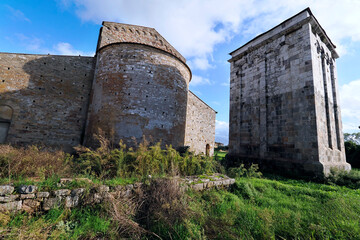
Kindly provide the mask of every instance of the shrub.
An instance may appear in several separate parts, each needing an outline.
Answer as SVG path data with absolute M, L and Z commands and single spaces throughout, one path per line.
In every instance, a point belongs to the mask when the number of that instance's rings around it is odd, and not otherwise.
M 35 146 L 24 147 L 16 148 L 9 145 L 0 145 L 0 178 L 9 178 L 30 177 L 39 177 L 43 179 L 49 177 L 53 175 L 60 175 L 65 176 L 69 175 L 71 171 L 71 167 L 70 165 L 72 157 L 62 151 L 58 150 L 51 151 Z
M 358 170 L 351 170 L 350 172 L 342 170 L 338 170 L 334 168 L 332 168 L 330 173 L 328 177 L 326 179 L 328 183 L 334 185 L 345 186 L 351 188 L 356 189 L 360 188 L 360 171 Z
M 92 175 L 98 178 L 105 179 L 120 177 L 126 178 L 131 177 L 146 178 L 150 175 L 160 176 L 171 175 L 169 176 L 182 175 L 186 175 L 209 174 L 221 170 L 221 165 L 210 157 L 202 155 L 195 155 L 187 151 L 182 155 L 171 146 L 167 146 L 162 150 L 160 143 L 150 146 L 146 140 L 135 149 L 131 148 L 127 149 L 125 144 L 120 142 L 118 148 L 113 149 L 109 146 L 109 142 L 105 139 L 100 137 L 100 147 L 94 150 L 83 147 L 77 147 L 78 157 L 74 159 L 74 168 L 75 172 L 88 175 Z
M 263 175 L 261 174 L 263 173 L 259 172 L 259 168 L 257 164 L 251 164 L 249 168 L 247 168 L 243 165 L 245 164 L 241 164 L 240 167 L 230 168 L 228 170 L 228 175 L 233 178 L 246 177 L 250 178 L 255 177 L 259 178 Z
M 159 178 L 151 181 L 145 193 L 142 207 L 138 214 L 138 221 L 144 225 L 148 229 L 153 232 L 155 232 L 164 239 L 183 239 L 182 237 L 184 229 L 184 221 L 189 214 L 188 201 L 187 197 L 184 193 L 184 189 L 180 186 L 179 182 L 174 179 Z
M 353 168 L 360 168 L 360 145 L 358 145 L 355 143 L 351 141 L 346 141 L 345 143 L 345 147 L 346 159 L 348 163 L 350 163 Z
M 105 200 L 105 209 L 112 222 L 112 227 L 113 231 L 117 237 L 126 238 L 139 239 L 142 235 L 148 232 L 143 228 L 135 221 L 135 217 L 139 210 L 143 201 L 141 192 L 138 197 L 128 197 L 120 193 L 119 193 L 109 195 Z

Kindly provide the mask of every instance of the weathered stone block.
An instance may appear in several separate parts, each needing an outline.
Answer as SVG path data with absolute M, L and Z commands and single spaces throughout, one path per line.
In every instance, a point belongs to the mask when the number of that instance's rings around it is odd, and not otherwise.
M 65 199 L 65 207 L 70 208 L 78 206 L 79 204 L 80 197 L 77 195 L 73 196 L 67 196 Z
M 78 197 L 83 196 L 84 192 L 85 194 L 85 189 L 83 188 L 77 188 L 79 189 L 74 189 L 72 190 L 70 195 L 73 196 L 80 196 Z
M 11 211 L 20 210 L 22 207 L 22 201 L 11 201 L 13 202 L 1 203 L 0 206 L 0 211 L 2 210 L 6 210 Z
M 25 194 L 36 193 L 36 192 L 38 188 L 37 186 L 33 185 L 21 185 L 23 186 L 19 186 L 19 189 L 18 187 L 17 192 L 21 194 Z
M 50 196 L 50 193 L 48 192 L 39 192 L 36 194 L 37 198 L 46 198 Z
M 43 210 L 47 211 L 53 208 L 58 207 L 61 205 L 61 198 L 57 197 L 53 197 L 55 198 L 45 198 L 43 204 Z
M 25 199 L 23 202 L 22 206 L 22 210 L 27 211 L 25 212 L 31 213 L 36 212 L 40 207 L 41 202 L 40 204 L 40 202 L 32 199 Z
M 210 188 L 214 186 L 214 182 L 213 181 L 210 181 L 206 184 L 206 188 Z
M 20 199 L 30 199 L 35 198 L 35 194 L 33 193 L 29 194 L 20 194 Z
M 68 189 L 62 189 L 54 191 L 55 196 L 59 197 L 66 196 L 70 195 L 71 191 Z
M 20 197 L 17 195 L 10 195 L 6 196 L 0 196 L 0 203 L 5 203 L 14 201 L 18 199 Z
M 109 186 L 103 185 L 100 186 L 96 188 L 98 189 L 96 189 L 98 193 L 102 194 L 108 192 L 109 192 Z
M 14 187 L 10 185 L 0 185 L 0 196 L 3 196 L 12 194 L 14 190 Z
M 134 185 L 132 184 L 128 184 L 130 185 L 127 185 L 124 187 L 128 190 L 132 190 L 134 187 Z
M 191 185 L 192 189 L 194 189 L 196 191 L 202 191 L 204 188 L 204 183 L 196 183 L 198 184 Z

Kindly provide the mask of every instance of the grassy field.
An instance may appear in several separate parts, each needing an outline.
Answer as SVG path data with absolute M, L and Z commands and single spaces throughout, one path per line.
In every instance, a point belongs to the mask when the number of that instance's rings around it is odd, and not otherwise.
M 22 184 L 37 184 L 41 190 L 57 189 L 59 177 L 66 173 L 72 176 L 88 176 L 93 182 L 89 185 L 98 184 L 119 185 L 143 180 L 143 176 L 153 175 L 152 180 L 145 183 L 150 188 L 139 195 L 139 199 L 119 199 L 101 204 L 70 209 L 59 208 L 36 214 L 0 212 L 0 239 L 176 239 L 360 239 L 360 171 L 344 172 L 325 180 L 326 184 L 290 179 L 274 175 L 266 175 L 262 177 L 255 166 L 228 169 L 228 173 L 237 176 L 235 184 L 229 189 L 217 189 L 201 192 L 188 191 L 184 194 L 179 191 L 179 186 L 168 183 L 162 178 L 174 172 L 184 175 L 203 174 L 220 170 L 225 171 L 224 167 L 219 166 L 227 152 L 215 152 L 214 158 L 209 158 L 187 154 L 181 156 L 173 149 L 162 150 L 158 145 L 148 147 L 144 146 L 135 151 L 127 151 L 123 148 L 112 150 L 104 147 L 94 151 L 85 150 L 76 159 L 61 153 L 52 154 L 33 148 L 16 150 L 10 147 L 0 148 L 0 175 L 4 184 L 11 180 L 15 186 Z M 68 188 L 87 187 L 89 183 L 75 182 Z M 35 181 L 32 177 L 41 175 L 40 181 Z M 47 169 L 43 168 L 44 164 L 51 165 Z
M 194 194 L 197 201 L 193 202 L 193 207 L 203 214 L 195 219 L 203 227 L 205 236 L 214 239 L 336 239 L 360 239 L 360 191 L 342 187 L 311 183 L 293 180 L 279 182 L 275 180 L 239 178 L 231 191 L 216 191 Z
M 188 192 L 175 204 L 174 199 L 156 209 L 161 216 L 155 222 L 155 218 L 148 227 L 139 220 L 139 224 L 148 232 L 152 232 L 163 239 L 360 239 L 360 191 L 348 188 L 288 179 L 277 180 L 254 178 L 237 178 L 234 186 L 228 190 L 214 190 L 202 192 Z M 8 218 L 2 216 L 3 231 L 8 239 L 24 239 L 30 235 L 38 239 L 45 239 L 49 236 L 56 238 L 70 239 L 103 237 L 117 239 L 116 224 L 101 205 L 100 207 L 87 207 L 73 210 L 55 209 L 45 214 L 32 216 L 25 214 L 12 215 Z M 143 239 L 156 239 L 155 235 L 149 234 L 143 234 Z M 169 222 L 166 213 L 171 213 L 175 220 Z M 179 206 L 180 201 L 184 204 Z

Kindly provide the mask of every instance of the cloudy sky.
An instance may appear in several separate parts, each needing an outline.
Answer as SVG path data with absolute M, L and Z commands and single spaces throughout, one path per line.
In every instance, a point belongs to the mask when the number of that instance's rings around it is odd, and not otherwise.
M 193 72 L 193 78 L 189 88 L 218 112 L 216 124 L 216 140 L 227 143 L 228 139 L 229 104 L 229 53 L 261 33 L 269 29 L 306 8 L 310 7 L 313 13 L 336 45 L 340 57 L 337 61 L 343 123 L 344 132 L 357 132 L 360 121 L 360 0 L 222 0 L 62 0 L 1 0 L 0 5 L 0 52 L 39 53 L 46 54 L 77 55 L 94 55 L 99 30 L 102 21 L 111 21 L 153 27 L 171 43 L 186 59 Z

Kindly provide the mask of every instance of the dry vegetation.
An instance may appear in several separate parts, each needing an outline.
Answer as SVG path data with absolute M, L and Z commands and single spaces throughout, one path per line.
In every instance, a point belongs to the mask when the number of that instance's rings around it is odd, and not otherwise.
M 68 155 L 60 151 L 49 151 L 33 146 L 26 148 L 15 148 L 6 145 L 0 146 L 0 174 L 6 181 L 40 176 L 51 188 L 58 179 L 53 176 L 86 176 L 92 179 L 95 184 L 97 180 L 106 181 L 135 177 L 138 181 L 143 180 L 147 188 L 138 191 L 135 196 L 110 194 L 103 204 L 67 209 L 61 207 L 53 209 L 43 214 L 30 215 L 26 213 L 0 213 L 0 239 L 120 239 L 125 238 L 136 239 L 360 239 L 360 180 L 360 172 L 333 172 L 326 184 L 309 182 L 268 175 L 262 176 L 255 165 L 245 168 L 243 164 L 238 168 L 228 169 L 227 173 L 236 178 L 236 183 L 230 190 L 213 190 L 201 192 L 184 191 L 178 183 L 165 176 L 200 174 L 223 170 L 218 162 L 204 156 L 195 156 L 190 153 L 180 154 L 172 148 L 161 149 L 159 144 L 152 146 L 143 143 L 136 149 L 129 149 L 121 143 L 119 148 L 111 148 L 105 138 L 98 149 L 78 148 L 77 157 Z
M 62 151 L 49 151 L 46 149 L 35 146 L 24 147 L 16 148 L 9 145 L 0 145 L 0 178 L 8 178 L 10 181 L 12 177 L 16 179 L 20 177 L 34 178 L 38 178 L 42 179 L 50 177 L 55 174 L 63 176 L 69 176 L 71 173 L 71 165 L 70 163 L 71 157 Z

